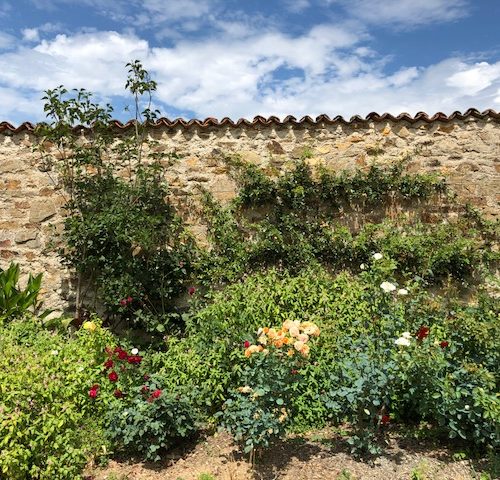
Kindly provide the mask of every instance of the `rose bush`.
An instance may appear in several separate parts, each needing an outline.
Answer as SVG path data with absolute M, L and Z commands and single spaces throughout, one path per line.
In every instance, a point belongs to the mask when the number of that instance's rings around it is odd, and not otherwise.
M 245 452 L 253 454 L 256 448 L 267 448 L 272 440 L 283 437 L 293 415 L 293 385 L 301 381 L 300 370 L 309 357 L 310 349 L 310 340 L 320 335 L 320 329 L 311 321 L 286 320 L 279 328 L 259 327 L 255 344 L 245 340 L 243 356 L 249 360 L 237 378 L 240 386 L 232 391 L 230 396 L 222 406 L 222 411 L 215 414 L 220 420 L 221 428 L 230 432 L 236 440 L 242 444 Z

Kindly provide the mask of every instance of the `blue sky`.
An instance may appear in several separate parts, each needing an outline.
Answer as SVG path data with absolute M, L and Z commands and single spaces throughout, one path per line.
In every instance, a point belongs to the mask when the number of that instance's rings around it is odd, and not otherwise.
M 163 0 L 0 0 L 0 119 L 15 123 L 43 120 L 43 91 L 62 84 L 69 88 L 87 88 L 101 101 L 114 103 L 116 118 L 124 120 L 131 116 L 123 109 L 130 101 L 124 90 L 127 62 L 139 58 L 159 84 L 154 104 L 167 117 L 201 118 L 212 117 L 251 118 L 256 115 L 296 116 L 325 114 L 350 116 L 372 112 L 408 113 L 464 110 L 470 107 L 500 109 L 500 0 Z

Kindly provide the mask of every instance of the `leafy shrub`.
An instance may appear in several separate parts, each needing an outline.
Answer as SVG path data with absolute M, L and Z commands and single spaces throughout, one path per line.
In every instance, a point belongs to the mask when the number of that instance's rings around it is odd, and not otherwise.
M 168 313 L 172 311 L 172 300 L 185 291 L 185 285 L 196 250 L 193 241 L 182 228 L 181 223 L 170 204 L 164 200 L 168 194 L 168 186 L 163 180 L 164 169 L 158 164 L 137 167 L 134 180 L 125 180 L 116 176 L 116 171 L 110 170 L 100 176 L 86 177 L 75 183 L 79 201 L 73 204 L 70 215 L 66 220 L 63 234 L 65 248 L 62 254 L 64 261 L 97 285 L 100 298 L 108 312 L 138 323 L 147 330 L 162 333 L 169 319 Z
M 265 327 L 257 332 L 257 344 L 252 344 L 248 339 L 245 343 L 245 357 L 250 358 L 237 380 L 244 385 L 236 389 L 222 407 L 222 411 L 215 415 L 221 419 L 221 426 L 232 434 L 236 440 L 244 445 L 244 451 L 253 454 L 256 448 L 262 447 L 267 448 L 272 440 L 284 436 L 291 415 L 293 416 L 292 406 L 293 390 L 292 385 L 300 380 L 299 369 L 309 355 L 310 347 L 308 342 L 311 337 L 319 335 L 319 330 L 315 323 L 286 320 L 279 329 Z
M 21 479 L 78 479 L 82 469 L 92 457 L 105 455 L 109 448 L 109 443 L 105 438 L 102 417 L 108 406 L 107 402 L 91 403 L 88 397 L 88 386 L 101 367 L 104 357 L 103 348 L 112 341 L 111 335 L 95 322 L 90 323 L 92 329 L 83 329 L 69 339 L 67 334 L 53 333 L 43 329 L 39 320 L 28 318 L 22 321 L 14 321 L 0 328 L 0 409 L 2 413 L 0 423 L 0 476 L 14 480 Z
M 477 421 L 473 427 L 469 419 L 462 417 L 459 423 L 468 441 L 481 445 L 492 445 L 492 432 L 496 432 L 495 393 L 498 381 L 499 300 L 483 294 L 476 303 L 466 303 L 456 297 L 453 289 L 441 296 L 427 292 L 424 281 L 417 279 L 398 285 L 396 262 L 385 254 L 371 255 L 358 275 L 344 273 L 333 275 L 320 268 L 311 268 L 293 275 L 275 270 L 248 276 L 243 282 L 233 284 L 212 295 L 209 304 L 188 319 L 185 338 L 167 341 L 167 351 L 154 354 L 151 361 L 165 385 L 197 387 L 199 394 L 194 402 L 210 418 L 229 399 L 226 409 L 233 418 L 234 433 L 239 428 L 241 434 L 253 425 L 240 412 L 262 407 L 236 388 L 246 385 L 243 378 L 253 379 L 243 354 L 244 341 L 253 341 L 256 329 L 263 324 L 279 324 L 286 320 L 308 320 L 317 323 L 323 333 L 311 353 L 310 360 L 297 369 L 303 381 L 290 384 L 290 409 L 294 414 L 286 428 L 300 430 L 321 426 L 330 421 L 351 423 L 353 427 L 351 443 L 356 451 L 379 449 L 377 439 L 385 433 L 387 423 L 428 421 L 450 435 L 455 425 L 448 420 L 457 412 L 450 400 L 439 400 L 460 394 L 462 380 L 450 382 L 462 369 L 474 364 L 480 365 L 485 374 L 479 374 L 470 385 L 477 399 L 469 398 L 467 405 L 478 404 L 478 413 L 489 426 Z M 274 396 L 267 393 L 261 397 L 263 402 Z
M 138 453 L 147 460 L 156 461 L 161 459 L 160 450 L 171 446 L 180 439 L 191 436 L 196 430 L 196 420 L 190 403 L 186 397 L 160 389 L 154 381 L 149 381 L 141 387 L 137 387 L 131 391 L 122 399 L 116 399 L 112 404 L 106 415 L 108 435 L 113 444 L 126 450 L 128 454 Z
M 163 333 L 170 322 L 179 318 L 172 301 L 186 290 L 185 283 L 190 274 L 192 261 L 196 254 L 195 244 L 184 228 L 169 199 L 169 189 L 165 179 L 166 166 L 176 160 L 176 154 L 155 152 L 156 144 L 147 137 L 146 125 L 157 117 L 158 112 L 151 110 L 152 94 L 157 86 L 139 62 L 135 61 L 127 65 L 129 72 L 126 87 L 134 97 L 136 108 L 136 123 L 132 134 L 122 138 L 116 144 L 111 121 L 112 106 L 108 105 L 104 107 L 92 102 L 92 94 L 82 89 L 70 93 L 63 86 L 46 92 L 44 109 L 50 122 L 37 125 L 41 159 L 47 170 L 54 168 L 63 187 L 67 215 L 59 241 L 63 244 L 58 250 L 62 260 L 76 272 L 78 278 L 76 303 L 77 315 L 81 317 L 82 309 L 93 300 L 84 297 L 89 284 L 98 296 L 92 303 L 102 302 L 108 314 L 133 322 L 154 333 Z M 84 140 L 74 129 L 78 124 L 88 129 Z M 141 113 L 138 106 L 144 104 L 146 108 Z M 147 152 L 144 147 L 146 143 L 150 148 Z
M 459 213 L 457 220 L 440 222 L 427 218 L 426 202 L 438 198 L 444 205 L 439 213 L 445 219 L 443 212 L 450 207 L 442 197 L 447 189 L 443 181 L 431 175 L 410 174 L 404 171 L 404 162 L 388 167 L 372 166 L 366 171 L 332 173 L 328 171 L 320 171 L 316 177 L 304 161 L 300 161 L 290 170 L 275 180 L 270 179 L 265 172 L 238 159 L 230 158 L 228 162 L 241 189 L 231 205 L 222 208 L 206 191 L 203 199 L 205 216 L 212 248 L 202 261 L 201 280 L 210 285 L 217 281 L 224 283 L 238 280 L 250 273 L 272 266 L 288 270 L 294 273 L 318 263 L 337 271 L 347 268 L 357 273 L 360 264 L 368 262 L 372 253 L 376 251 L 385 253 L 395 260 L 400 276 L 419 276 L 432 283 L 441 283 L 450 277 L 460 284 L 478 281 L 500 261 L 500 255 L 490 247 L 498 240 L 498 222 L 487 222 L 478 214 L 457 205 L 450 206 Z M 387 218 L 387 213 L 382 210 L 384 206 L 397 204 L 407 210 L 405 202 L 410 199 L 415 200 L 414 211 Z M 353 214 L 360 226 L 354 228 L 349 222 Z M 378 211 L 370 207 L 379 201 L 382 208 Z
M 273 270 L 266 273 L 250 276 L 243 282 L 232 285 L 213 295 L 209 304 L 187 319 L 185 337 L 181 339 L 169 338 L 166 352 L 159 352 L 146 359 L 152 371 L 158 371 L 166 388 L 185 387 L 198 390 L 194 402 L 210 419 L 237 386 L 241 386 L 241 376 L 248 363 L 242 353 L 245 341 L 252 341 L 259 326 L 265 324 L 281 324 L 286 320 L 312 321 L 321 328 L 322 334 L 311 354 L 311 361 L 304 364 L 299 370 L 300 375 L 308 381 L 292 383 L 293 395 L 292 407 L 294 412 L 292 428 L 302 429 L 324 425 L 330 414 L 318 394 L 329 386 L 328 373 L 332 362 L 343 354 L 338 344 L 339 331 L 345 332 L 362 328 L 360 323 L 369 318 L 367 303 L 363 296 L 363 286 L 349 275 L 345 274 L 333 277 L 321 269 L 312 269 L 293 276 Z
M 29 312 L 35 312 L 39 309 L 41 304 L 37 301 L 41 285 L 42 273 L 33 277 L 30 272 L 25 290 L 20 289 L 18 285 L 20 272 L 20 268 L 18 264 L 12 263 L 6 270 L 0 269 L 0 326 L 4 322 L 20 317 Z

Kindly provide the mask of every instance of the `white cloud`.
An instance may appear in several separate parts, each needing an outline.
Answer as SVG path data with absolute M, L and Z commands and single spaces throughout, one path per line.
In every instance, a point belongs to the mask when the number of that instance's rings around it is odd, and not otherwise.
M 39 41 L 39 32 L 37 28 L 26 28 L 22 30 L 23 39 L 26 41 L 31 41 L 29 42 L 35 41 Z
M 220 0 L 177 0 L 173 1 L 157 0 L 43 0 L 31 0 L 34 6 L 42 10 L 55 10 L 66 5 L 79 4 L 77 5 L 91 8 L 97 13 L 117 21 L 140 28 L 153 28 L 163 23 L 172 23 L 183 20 L 205 17 L 215 9 Z
M 383 25 L 387 24 L 412 26 L 453 21 L 468 15 L 468 0 L 385 0 L 381 1 L 367 0 L 325 0 L 330 4 L 339 4 L 348 11 L 350 15 L 365 22 L 376 25 Z
M 22 47 L 16 51 L 0 55 L 0 82 L 12 88 L 32 89 L 39 92 L 63 84 L 69 88 L 83 87 L 102 95 L 121 94 L 123 90 L 125 63 L 136 58 L 146 58 L 148 53 L 148 43 L 132 35 L 121 35 L 115 32 L 98 32 L 71 36 L 60 34 L 50 41 L 44 40 L 33 48 Z
M 0 49 L 8 49 L 15 45 L 17 41 L 15 37 L 5 32 L 0 32 Z
M 171 47 L 151 48 L 148 42 L 131 33 L 91 32 L 72 35 L 58 35 L 50 40 L 43 40 L 31 48 L 24 46 L 0 55 L 0 118 L 17 121 L 41 119 L 41 91 L 63 84 L 68 88 L 84 87 L 103 97 L 123 96 L 126 73 L 124 64 L 133 59 L 141 59 L 159 85 L 156 99 L 164 111 L 194 112 L 197 117 L 251 117 L 255 115 L 316 115 L 323 113 L 348 116 L 376 111 L 393 113 L 425 111 L 429 112 L 463 110 L 470 107 L 491 108 L 500 104 L 500 62 L 474 62 L 467 59 L 451 58 L 427 67 L 409 65 L 395 72 L 387 73 L 387 59 L 363 45 L 369 40 L 361 26 L 349 25 L 318 25 L 303 35 L 293 37 L 277 31 L 256 32 L 249 29 L 239 40 L 230 33 L 209 39 L 179 41 Z
M 0 4 L 0 18 L 8 16 L 11 13 L 12 9 L 12 5 L 7 1 L 1 1 Z
M 40 41 L 40 34 L 58 32 L 62 31 L 62 25 L 58 23 L 51 23 L 49 22 L 44 24 L 37 27 L 31 28 L 25 28 L 21 30 L 22 36 L 24 41 L 31 42 L 36 42 Z
M 448 78 L 447 83 L 449 86 L 457 88 L 465 94 L 473 95 L 489 87 L 500 79 L 500 62 L 496 64 L 491 65 L 486 62 L 482 62 L 471 66 L 462 63 L 459 67 L 460 71 L 454 74 Z
M 299 13 L 311 7 L 311 1 L 309 0 L 283 0 L 284 5 L 287 10 L 293 13 Z

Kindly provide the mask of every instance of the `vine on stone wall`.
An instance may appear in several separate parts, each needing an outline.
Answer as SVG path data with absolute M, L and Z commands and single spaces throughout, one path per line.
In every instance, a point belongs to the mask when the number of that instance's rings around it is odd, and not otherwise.
M 374 252 L 384 252 L 397 262 L 397 270 L 403 278 L 417 277 L 426 282 L 442 284 L 451 279 L 463 285 L 470 285 L 483 278 L 498 263 L 499 255 L 493 248 L 499 240 L 498 222 L 487 222 L 473 209 L 459 206 L 443 178 L 430 174 L 414 174 L 406 171 L 404 161 L 387 167 L 373 165 L 364 170 L 336 173 L 323 168 L 314 173 L 302 157 L 291 170 L 273 180 L 263 170 L 236 157 L 225 159 L 239 187 L 238 195 L 228 207 L 222 207 L 206 191 L 203 196 L 204 213 L 212 246 L 210 261 L 206 263 L 206 279 L 230 282 L 242 277 L 250 271 L 275 266 L 295 272 L 311 264 L 319 263 L 333 270 L 348 269 L 358 271 Z M 452 222 L 447 214 L 451 209 L 458 218 Z

